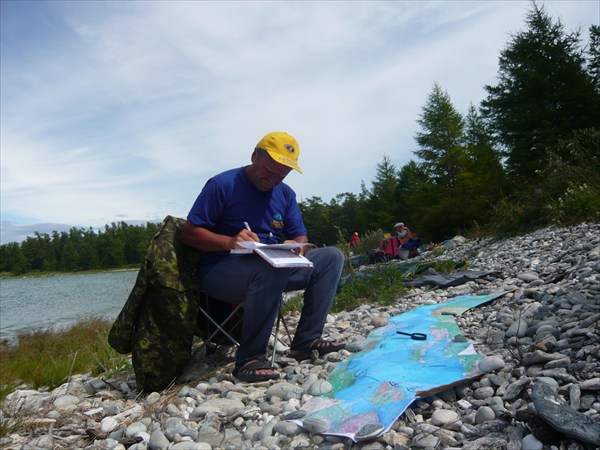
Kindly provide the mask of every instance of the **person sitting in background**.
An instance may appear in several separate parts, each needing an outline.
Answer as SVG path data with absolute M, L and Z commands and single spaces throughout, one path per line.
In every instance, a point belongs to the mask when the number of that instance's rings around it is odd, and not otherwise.
M 409 228 L 405 226 L 404 222 L 399 222 L 394 225 L 395 230 L 396 230 L 399 242 L 399 246 L 402 246 L 408 242 L 412 237 L 412 235 Z
M 413 238 L 412 234 L 409 228 L 405 226 L 404 222 L 399 222 L 394 225 L 394 229 L 396 230 L 398 239 L 398 247 L 403 248 L 408 250 L 408 258 L 418 256 L 419 253 L 418 248 L 421 239 Z

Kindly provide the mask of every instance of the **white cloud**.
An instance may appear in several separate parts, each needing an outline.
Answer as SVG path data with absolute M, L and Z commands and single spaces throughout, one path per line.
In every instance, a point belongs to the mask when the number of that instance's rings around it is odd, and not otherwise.
M 248 163 L 253 146 L 267 131 L 284 130 L 296 135 L 300 143 L 303 175 L 293 174 L 287 179 L 302 199 L 318 195 L 326 201 L 341 192 L 359 192 L 361 180 L 369 184 L 384 153 L 399 167 L 413 157 L 416 120 L 435 82 L 439 83 L 462 113 L 485 97 L 483 86 L 494 82 L 499 54 L 510 34 L 522 29 L 529 2 L 177 2 L 2 2 L 2 113 L 1 117 L 2 217 L 16 223 L 49 222 L 100 226 L 115 220 L 159 220 L 167 214 L 185 215 L 205 181 L 217 172 Z M 597 6 L 593 2 L 557 1 L 545 5 L 553 17 L 558 13 L 569 32 L 581 25 L 584 36 L 590 23 L 597 22 Z

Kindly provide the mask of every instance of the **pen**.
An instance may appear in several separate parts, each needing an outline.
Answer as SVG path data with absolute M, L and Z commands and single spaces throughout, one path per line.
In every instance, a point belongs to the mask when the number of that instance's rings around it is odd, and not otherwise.
M 248 222 L 245 221 L 243 222 L 245 227 L 248 231 L 252 231 L 248 223 Z

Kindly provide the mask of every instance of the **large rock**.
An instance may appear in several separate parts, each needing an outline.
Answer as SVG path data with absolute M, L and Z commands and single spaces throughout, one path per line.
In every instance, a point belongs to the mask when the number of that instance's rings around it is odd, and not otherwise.
M 567 436 L 574 438 L 590 445 L 600 445 L 600 425 L 590 418 L 568 406 L 565 402 L 550 385 L 542 382 L 537 382 L 533 385 L 532 392 L 532 398 L 538 415 L 553 428 Z

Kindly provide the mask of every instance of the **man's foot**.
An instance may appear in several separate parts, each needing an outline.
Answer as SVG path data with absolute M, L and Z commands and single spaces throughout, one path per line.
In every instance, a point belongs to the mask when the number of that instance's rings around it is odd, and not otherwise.
M 290 349 L 288 356 L 299 361 L 313 358 L 312 357 L 313 351 L 317 350 L 319 356 L 323 356 L 329 353 L 335 352 L 340 350 L 344 348 L 346 344 L 336 341 L 328 341 L 321 339 L 317 339 L 311 344 L 309 348 L 303 349 Z
M 264 360 L 252 360 L 240 367 L 233 370 L 232 375 L 239 380 L 246 382 L 252 382 L 265 381 L 279 378 L 280 374 L 275 370 Z

